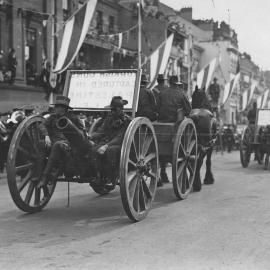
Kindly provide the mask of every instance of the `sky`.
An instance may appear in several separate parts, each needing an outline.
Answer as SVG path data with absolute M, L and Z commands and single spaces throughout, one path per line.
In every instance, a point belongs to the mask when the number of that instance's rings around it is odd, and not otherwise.
M 160 1 L 176 10 L 179 10 L 184 7 L 193 7 L 193 19 L 209 19 L 213 18 L 213 20 L 230 22 L 231 27 L 235 30 L 238 35 L 239 48 L 240 52 L 246 52 L 251 55 L 252 60 L 261 68 L 264 70 L 270 70 L 270 0 L 162 0 Z

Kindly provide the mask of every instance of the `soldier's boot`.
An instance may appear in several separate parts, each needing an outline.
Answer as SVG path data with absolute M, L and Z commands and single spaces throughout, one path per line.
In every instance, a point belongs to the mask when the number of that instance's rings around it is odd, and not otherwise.
M 39 182 L 37 186 L 38 188 L 42 188 L 47 185 L 51 177 L 51 173 L 55 165 L 56 160 L 55 160 L 53 156 L 49 158 L 45 168 L 42 174 Z

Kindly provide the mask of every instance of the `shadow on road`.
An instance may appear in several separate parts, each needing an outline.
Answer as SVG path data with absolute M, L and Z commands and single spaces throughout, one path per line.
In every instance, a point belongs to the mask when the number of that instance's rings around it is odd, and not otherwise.
M 65 194 L 61 193 L 61 197 L 51 200 L 48 206 L 42 212 L 33 214 L 25 214 L 16 210 L 4 212 L 0 215 L 0 236 L 1 238 L 0 247 L 9 246 L 15 243 L 31 243 L 37 244 L 41 247 L 53 245 L 64 242 L 78 240 L 95 236 L 101 234 L 107 233 L 125 226 L 139 226 L 130 221 L 123 210 L 122 203 L 119 190 L 105 196 L 98 196 L 94 193 L 71 196 L 71 203 L 69 207 L 66 207 L 67 199 Z M 181 208 L 181 202 L 176 199 L 173 190 L 172 185 L 168 184 L 157 191 L 156 198 L 151 211 L 157 208 L 165 207 L 170 204 L 174 203 L 178 203 Z M 151 214 L 142 222 L 148 222 L 147 219 L 151 220 Z

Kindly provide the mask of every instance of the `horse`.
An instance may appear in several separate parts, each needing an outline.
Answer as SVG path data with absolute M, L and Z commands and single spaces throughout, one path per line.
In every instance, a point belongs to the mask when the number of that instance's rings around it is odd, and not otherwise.
M 192 110 L 189 117 L 194 121 L 197 130 L 198 138 L 198 157 L 197 164 L 193 186 L 193 191 L 197 192 L 201 190 L 201 181 L 200 172 L 203 162 L 206 156 L 206 171 L 204 179 L 204 184 L 207 185 L 213 184 L 215 180 L 211 170 L 212 165 L 211 160 L 214 145 L 217 133 L 217 127 L 215 119 L 213 116 L 212 110 L 210 102 L 207 97 L 204 89 L 200 90 L 196 87 L 195 91 L 192 96 Z

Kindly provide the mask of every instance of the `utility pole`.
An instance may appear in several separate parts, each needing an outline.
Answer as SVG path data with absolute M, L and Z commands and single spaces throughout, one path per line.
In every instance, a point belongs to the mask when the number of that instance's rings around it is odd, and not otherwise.
M 141 40 L 142 40 L 141 36 L 142 28 L 142 22 L 141 5 L 141 0 L 139 0 L 137 6 L 138 4 L 138 69 L 141 69 L 142 61 L 142 44 Z

